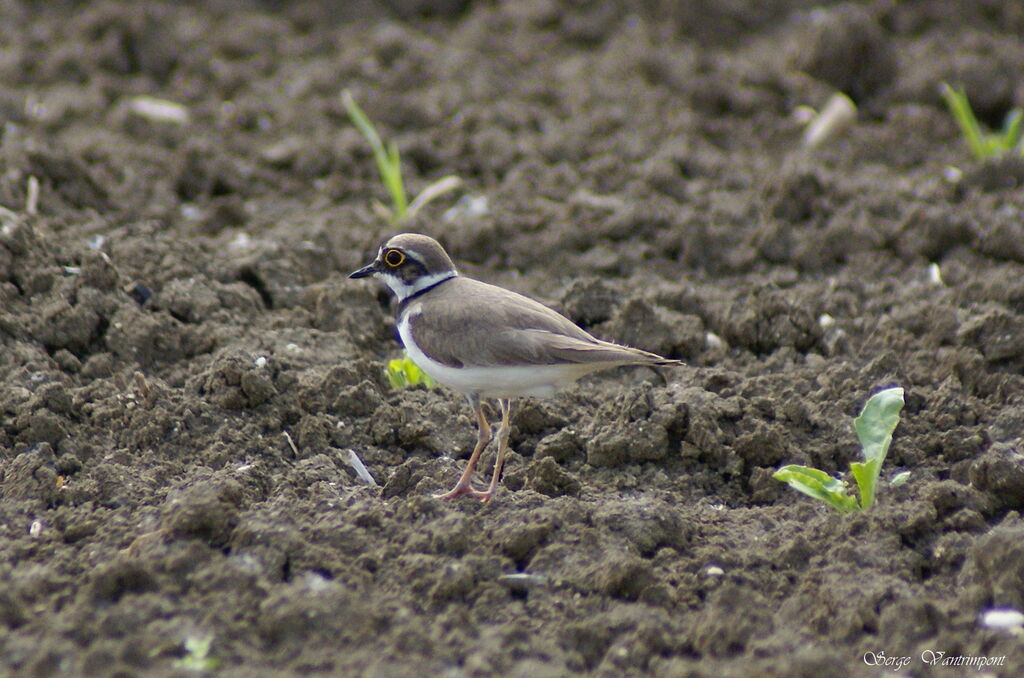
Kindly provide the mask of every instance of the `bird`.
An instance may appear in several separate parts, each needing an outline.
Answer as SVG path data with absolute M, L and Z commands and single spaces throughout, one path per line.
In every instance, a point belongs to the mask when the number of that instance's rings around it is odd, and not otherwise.
M 451 258 L 437 240 L 424 234 L 400 233 L 381 245 L 371 263 L 349 274 L 349 278 L 377 277 L 393 292 L 398 302 L 396 321 L 398 334 L 411 360 L 434 380 L 465 395 L 477 421 L 477 442 L 454 489 L 434 497 L 446 500 L 468 495 L 487 503 L 495 495 L 509 444 L 511 401 L 518 397 L 549 397 L 591 372 L 627 365 L 658 366 L 682 366 L 684 362 L 595 338 L 562 314 L 522 294 L 459 274 Z M 492 439 L 492 431 L 483 410 L 483 401 L 496 398 L 502 415 L 497 432 L 498 450 L 489 485 L 483 490 L 474 488 L 472 478 L 479 458 Z

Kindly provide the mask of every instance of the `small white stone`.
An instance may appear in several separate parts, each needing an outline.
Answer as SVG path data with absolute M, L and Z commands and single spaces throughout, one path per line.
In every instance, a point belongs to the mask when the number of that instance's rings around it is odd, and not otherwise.
M 928 265 L 928 277 L 930 282 L 937 285 L 944 286 L 944 282 L 941 275 L 941 271 L 939 265 L 933 262 Z
M 245 233 L 239 233 L 228 245 L 228 249 L 243 249 L 252 247 L 253 241 L 249 235 Z
M 980 621 L 982 625 L 988 628 L 1004 630 L 1020 630 L 1024 625 L 1024 614 L 1017 610 L 1010 608 L 997 608 L 988 610 L 982 613 Z
M 726 573 L 721 567 L 714 565 L 709 566 L 705 569 L 705 573 L 707 576 L 716 577 L 722 576 Z
M 317 594 L 324 592 L 330 588 L 330 582 L 323 576 L 314 572 L 305 572 L 302 578 L 302 582 L 310 593 Z
M 183 125 L 189 123 L 189 113 L 187 108 L 179 103 L 149 96 L 141 95 L 131 99 L 129 103 L 129 110 L 135 115 L 151 121 Z
M 725 343 L 723 339 L 713 332 L 707 332 L 705 335 L 705 343 L 708 349 L 718 349 L 723 347 Z
M 836 322 L 834 317 L 827 313 L 823 313 L 819 318 L 819 325 L 823 328 L 829 328 L 835 325 Z
M 803 139 L 804 146 L 811 149 L 816 148 L 837 137 L 853 125 L 857 117 L 857 107 L 849 97 L 842 93 L 838 92 L 830 97 L 821 111 L 807 126 Z
M 41 520 L 36 520 L 31 523 L 29 530 L 29 535 L 34 538 L 37 538 L 41 533 L 43 529 L 43 524 Z
M 267 363 L 267 358 L 263 356 L 258 356 L 255 361 L 255 366 L 260 369 L 266 367 Z

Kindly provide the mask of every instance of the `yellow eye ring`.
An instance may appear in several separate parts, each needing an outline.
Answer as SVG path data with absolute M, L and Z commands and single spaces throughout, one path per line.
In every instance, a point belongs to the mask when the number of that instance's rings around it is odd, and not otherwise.
M 385 252 L 383 259 L 388 266 L 394 268 L 399 266 L 404 262 L 406 257 L 401 251 L 394 249 Z

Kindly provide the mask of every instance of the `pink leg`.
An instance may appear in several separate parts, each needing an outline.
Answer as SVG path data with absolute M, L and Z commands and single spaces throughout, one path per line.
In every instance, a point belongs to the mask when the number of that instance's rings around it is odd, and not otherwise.
M 496 491 L 504 462 L 504 458 L 507 451 L 510 428 L 509 416 L 510 414 L 510 399 L 499 399 L 499 403 L 502 411 L 502 420 L 497 434 L 498 440 L 498 450 L 494 468 L 490 484 L 486 492 L 474 492 L 473 496 L 477 497 L 486 503 L 493 497 Z
M 491 439 L 491 429 L 484 415 L 478 396 L 470 396 L 469 401 L 476 415 L 478 424 L 478 440 L 462 475 L 453 489 L 446 493 L 434 495 L 435 498 L 444 500 L 453 499 L 464 494 L 475 496 L 482 494 L 471 486 L 471 480 L 476 465 L 481 454 Z

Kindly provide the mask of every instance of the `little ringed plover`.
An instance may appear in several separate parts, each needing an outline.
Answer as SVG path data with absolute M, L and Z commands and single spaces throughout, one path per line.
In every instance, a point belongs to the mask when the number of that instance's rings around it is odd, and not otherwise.
M 496 491 L 508 445 L 510 400 L 519 396 L 547 397 L 591 372 L 626 365 L 675 366 L 684 364 L 655 354 L 597 339 L 557 312 L 518 293 L 460 275 L 446 252 L 436 240 L 424 235 L 407 233 L 394 236 L 379 248 L 376 258 L 368 265 L 350 274 L 350 278 L 376 277 L 382 280 L 398 297 L 397 329 L 409 355 L 419 368 L 439 382 L 465 394 L 479 423 L 477 442 L 464 471 L 453 490 L 436 497 L 448 500 L 466 494 L 488 502 Z M 491 439 L 491 431 L 480 402 L 486 398 L 497 398 L 501 409 L 501 422 L 497 432 L 498 453 L 488 489 L 476 490 L 470 482 L 479 457 Z

